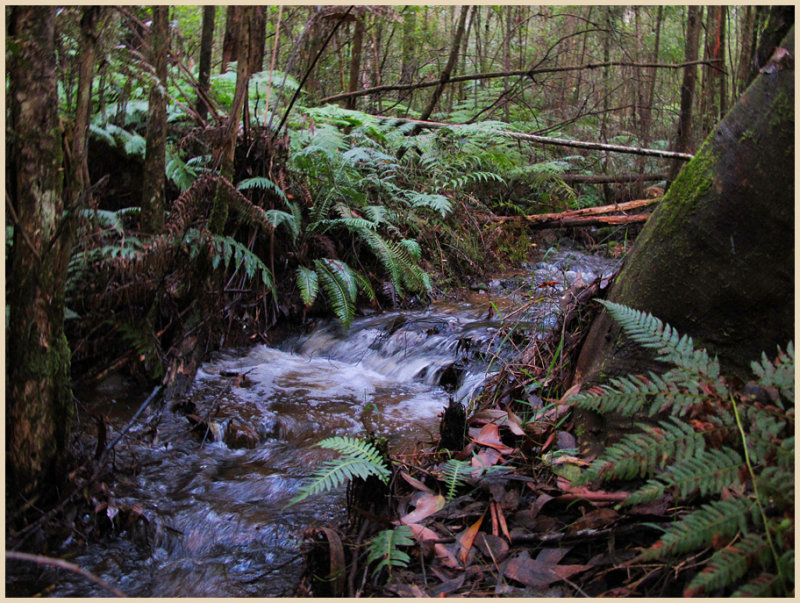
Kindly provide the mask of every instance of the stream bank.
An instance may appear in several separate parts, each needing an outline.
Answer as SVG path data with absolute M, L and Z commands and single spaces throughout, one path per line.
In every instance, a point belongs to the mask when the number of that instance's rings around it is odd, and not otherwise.
M 571 286 L 582 287 L 613 268 L 614 261 L 561 248 L 516 274 L 483 282 L 461 302 L 439 302 L 421 310 L 384 313 L 358 318 L 345 335 L 336 323 L 322 323 L 308 333 L 289 336 L 276 346 L 261 345 L 222 352 L 201 366 L 189 396 L 167 408 L 147 410 L 116 448 L 113 479 L 95 495 L 95 511 L 75 518 L 76 532 L 64 539 L 58 553 L 119 587 L 130 596 L 293 596 L 303 571 L 299 550 L 305 528 L 342 520 L 342 489 L 290 507 L 285 506 L 325 454 L 312 444 L 331 435 L 359 435 L 367 429 L 389 436 L 392 454 L 411 454 L 437 439 L 438 415 L 451 397 L 469 404 L 483 383 L 523 350 L 522 340 L 548 336 L 558 323 L 559 302 Z M 107 419 L 109 440 L 125 424 L 143 397 L 116 390 L 112 381 L 98 393 L 92 412 Z M 54 596 L 102 596 L 103 590 L 63 571 L 52 579 Z M 31 577 L 22 564 L 9 564 L 8 592 L 24 592 Z M 526 315 L 505 320 L 522 306 Z

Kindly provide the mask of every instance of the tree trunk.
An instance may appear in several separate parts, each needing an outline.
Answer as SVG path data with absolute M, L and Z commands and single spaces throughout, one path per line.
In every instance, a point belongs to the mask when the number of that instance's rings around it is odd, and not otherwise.
M 406 6 L 403 13 L 402 63 L 400 83 L 411 83 L 414 77 L 416 64 L 413 44 L 416 26 L 416 17 L 417 7 L 413 6 Z
M 754 61 L 752 63 L 751 80 L 755 78 L 758 74 L 760 69 L 766 65 L 775 48 L 785 36 L 794 23 L 794 5 L 776 5 L 770 7 L 764 30 L 760 35 Z
M 26 496 L 44 486 L 51 496 L 65 480 L 64 468 L 73 406 L 70 387 L 70 350 L 64 333 L 65 283 L 71 247 L 71 228 L 64 228 L 62 131 L 59 126 L 55 50 L 55 6 L 16 6 L 9 9 L 8 35 L 14 51 L 8 55 L 9 96 L 13 137 L 14 193 L 8 205 L 15 223 L 7 284 L 6 399 L 7 502 L 13 508 L 18 502 L 17 495 Z
M 749 375 L 749 362 L 759 358 L 763 350 L 770 356 L 794 336 L 794 70 L 788 68 L 758 78 L 710 136 L 692 161 L 686 165 L 640 234 L 610 292 L 608 299 L 655 315 L 719 357 L 724 372 Z M 619 330 L 604 311 L 593 323 L 579 357 L 574 382 L 594 382 L 602 376 L 612 376 L 653 367 L 646 354 L 619 335 Z M 782 44 L 794 54 L 793 29 Z
M 150 38 L 150 62 L 155 71 L 156 81 L 152 83 L 150 90 L 148 120 L 146 136 L 146 149 L 143 173 L 141 223 L 143 231 L 153 234 L 162 233 L 164 226 L 166 205 L 165 196 L 166 130 L 166 98 L 167 76 L 167 58 L 169 42 L 169 5 L 152 6 L 153 15 Z
M 240 55 L 238 44 L 241 36 L 240 33 L 242 22 L 242 7 L 238 5 L 229 5 L 227 9 L 225 31 L 223 43 L 222 58 L 222 62 L 220 72 L 225 73 L 228 69 L 229 63 L 235 60 Z
M 433 112 L 444 88 L 445 83 L 448 81 L 457 61 L 462 38 L 464 34 L 467 16 L 472 7 L 465 5 L 461 7 L 459 19 L 454 36 L 450 54 L 447 62 L 442 72 L 437 86 L 427 106 L 421 115 L 419 120 L 427 120 Z
M 206 4 L 203 8 L 202 30 L 199 63 L 198 97 L 196 105 L 196 109 L 198 114 L 202 120 L 206 119 L 208 108 L 207 100 L 210 84 L 210 75 L 213 45 L 214 26 L 216 6 Z
M 361 61 L 363 44 L 364 26 L 365 15 L 358 15 L 355 22 L 352 43 L 352 48 L 349 77 L 348 92 L 355 92 L 359 86 L 359 79 L 361 72 Z M 345 108 L 353 110 L 356 108 L 356 97 L 348 97 L 345 102 Z
M 697 68 L 693 66 L 687 66 L 684 71 L 680 94 L 680 111 L 674 151 L 679 152 L 688 152 L 691 140 L 692 111 L 697 74 Z M 700 23 L 699 6 L 688 6 L 687 29 L 685 53 L 685 62 L 693 61 L 697 59 L 699 43 Z M 670 181 L 674 179 L 681 167 L 681 163 L 673 160 L 670 172 Z
M 249 75 L 249 69 L 250 27 L 238 27 L 238 38 L 235 43 L 240 52 L 237 57 L 237 74 L 236 87 L 231 112 L 226 123 L 220 148 L 217 151 L 216 161 L 219 166 L 219 172 L 222 177 L 233 183 L 234 175 L 234 161 L 235 151 L 239 130 L 239 123 L 246 100 Z M 216 234 L 222 234 L 227 220 L 228 212 L 231 201 L 228 187 L 218 186 L 209 218 L 208 225 L 209 230 Z M 240 6 L 240 14 L 244 23 L 249 23 L 254 6 Z
M 250 31 L 249 70 L 249 74 L 256 73 L 262 71 L 264 57 L 266 37 L 266 6 L 253 6 L 252 19 L 249 23 Z

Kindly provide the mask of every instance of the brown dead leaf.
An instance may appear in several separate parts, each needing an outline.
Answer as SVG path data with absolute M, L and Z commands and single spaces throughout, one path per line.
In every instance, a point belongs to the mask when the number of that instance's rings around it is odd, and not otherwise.
M 386 586 L 386 590 L 395 596 L 400 597 L 427 598 L 431 596 L 414 584 L 391 584 Z
M 454 569 L 462 567 L 455 556 L 444 544 L 438 543 L 434 545 L 434 551 L 443 566 Z
M 512 433 L 518 436 L 524 436 L 525 434 L 521 419 L 509 408 L 507 411 L 507 416 L 508 426 Z
M 485 470 L 494 465 L 502 459 L 500 452 L 492 448 L 482 448 L 477 454 L 472 457 L 471 464 L 476 469 L 472 473 L 472 478 L 477 478 L 482 470 Z
M 468 556 L 485 516 L 485 510 L 484 514 L 474 523 L 470 526 L 460 535 L 456 539 L 461 548 L 460 557 L 462 564 L 466 565 Z
M 414 488 L 421 491 L 433 494 L 434 492 L 424 484 L 404 471 L 400 471 L 401 477 Z
M 487 423 L 480 431 L 474 439 L 475 443 L 490 447 L 498 451 L 503 454 L 508 454 L 513 453 L 514 449 L 505 445 L 501 440 L 499 432 L 499 428 L 497 424 Z
M 476 545 L 479 551 L 488 559 L 498 564 L 502 562 L 507 557 L 509 550 L 509 545 L 503 538 L 491 534 L 481 533 L 476 539 Z
M 518 556 L 510 560 L 504 567 L 504 575 L 509 578 L 533 588 L 545 588 L 551 584 L 569 578 L 573 575 L 590 569 L 590 565 L 559 565 L 532 559 L 526 550 Z
M 569 526 L 566 532 L 567 536 L 573 536 L 581 532 L 588 530 L 598 530 L 609 527 L 619 518 L 619 514 L 611 508 L 599 508 L 589 512 Z
M 406 524 L 411 529 L 414 539 L 421 543 L 429 540 L 438 540 L 441 536 L 431 529 L 418 523 L 413 523 L 411 524 Z
M 418 500 L 414 511 L 400 518 L 400 522 L 407 525 L 419 522 L 443 508 L 445 504 L 445 498 L 441 495 L 436 495 L 424 493 Z

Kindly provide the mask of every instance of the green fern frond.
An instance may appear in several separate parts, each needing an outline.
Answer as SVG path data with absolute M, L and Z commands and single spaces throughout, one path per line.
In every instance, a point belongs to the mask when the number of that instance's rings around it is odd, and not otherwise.
M 452 201 L 448 198 L 442 195 L 436 194 L 430 194 L 413 191 L 406 191 L 406 197 L 412 207 L 423 207 L 431 209 L 439 213 L 442 218 L 446 217 L 452 210 Z
M 785 587 L 783 582 L 779 576 L 768 572 L 763 572 L 736 590 L 731 596 L 733 598 L 760 598 L 780 596 L 786 596 Z
M 96 138 L 103 140 L 108 146 L 112 147 L 116 147 L 116 141 L 112 135 L 112 134 L 107 131 L 105 127 L 101 127 L 92 123 L 89 127 L 90 134 Z
M 626 416 L 631 416 L 642 411 L 653 395 L 659 394 L 658 381 L 651 372 L 649 379 L 641 375 L 611 379 L 611 385 L 594 386 L 587 390 L 576 395 L 570 400 L 572 404 L 580 408 L 593 410 L 602 414 L 613 412 Z
M 274 209 L 270 209 L 263 212 L 267 222 L 277 229 L 281 225 L 285 225 L 294 240 L 299 234 L 300 227 L 294 215 L 285 211 Z
M 464 461 L 454 459 L 450 459 L 442 465 L 440 470 L 446 491 L 446 500 L 449 501 L 454 498 L 458 489 L 466 485 L 464 478 L 470 474 L 473 470 L 471 464 Z
M 367 549 L 367 565 L 379 561 L 371 573 L 373 577 L 384 568 L 388 568 L 390 580 L 392 567 L 407 567 L 410 560 L 409 555 L 397 547 L 415 545 L 411 527 L 402 525 L 390 530 L 385 530 L 378 533 L 370 543 Z
M 625 504 L 636 504 L 653 500 L 664 495 L 666 488 L 675 488 L 678 500 L 685 500 L 691 495 L 698 493 L 702 496 L 719 494 L 723 488 L 740 481 L 738 477 L 744 463 L 738 452 L 728 447 L 718 450 L 706 450 L 692 458 L 683 458 L 671 465 L 656 478 L 652 479 L 626 499 Z
M 126 154 L 130 157 L 138 157 L 144 161 L 146 149 L 146 142 L 145 138 L 137 134 L 132 134 L 124 143 L 123 148 Z
M 767 358 L 766 353 L 762 353 L 762 358 L 760 363 L 753 361 L 751 365 L 753 371 L 759 378 L 759 384 L 763 387 L 772 387 L 777 388 L 784 399 L 794 406 L 794 353 L 793 344 L 790 340 L 785 352 L 778 348 L 778 354 L 774 362 Z
M 353 275 L 356 281 L 359 290 L 361 290 L 367 297 L 370 301 L 374 301 L 377 299 L 373 288 L 369 280 L 365 275 L 358 271 L 353 271 Z
M 421 246 L 416 240 L 412 239 L 404 239 L 399 241 L 399 245 L 405 248 L 413 262 L 418 263 L 421 258 Z
M 190 188 L 198 176 L 197 171 L 186 163 L 177 155 L 167 152 L 167 161 L 165 170 L 167 178 L 175 184 L 178 188 L 182 192 Z
M 310 307 L 316 298 L 318 291 L 318 278 L 317 274 L 314 270 L 301 266 L 297 267 L 297 282 L 303 302 L 306 307 Z
M 258 189 L 268 191 L 274 194 L 275 196 L 289 206 L 290 203 L 283 190 L 269 178 L 263 177 L 252 177 L 241 181 L 235 186 L 239 191 L 243 190 Z
M 719 362 L 715 359 L 710 359 L 705 350 L 695 350 L 692 339 L 686 335 L 682 337 L 669 325 L 664 323 L 650 314 L 604 300 L 597 300 L 606 307 L 611 315 L 620 325 L 629 337 L 644 347 L 657 351 L 659 360 L 671 363 L 714 380 L 719 378 Z
M 356 438 L 341 436 L 337 436 L 319 441 L 315 446 L 331 449 L 342 455 L 337 459 L 323 463 L 314 473 L 310 482 L 301 488 L 298 494 L 287 504 L 292 505 L 310 496 L 330 490 L 338 487 L 348 480 L 356 478 L 366 479 L 371 476 L 375 476 L 387 484 L 391 473 L 387 467 L 380 451 L 370 442 Z
M 710 502 L 699 509 L 688 514 L 670 528 L 655 545 L 647 549 L 638 558 L 644 560 L 660 559 L 668 555 L 676 555 L 688 552 L 704 546 L 711 541 L 713 537 L 731 539 L 737 532 L 748 533 L 751 525 L 760 526 L 761 520 L 756 503 L 753 499 L 743 497 Z
M 748 533 L 738 542 L 715 552 L 709 560 L 704 570 L 694 576 L 687 589 L 690 596 L 709 595 L 714 591 L 728 586 L 736 582 L 745 575 L 753 567 L 765 568 L 771 558 L 771 553 L 767 541 L 758 534 Z
M 314 260 L 316 269 L 329 302 L 343 329 L 347 330 L 354 319 L 357 290 L 357 285 L 351 269 L 344 262 L 327 258 Z
M 705 448 L 705 441 L 703 433 L 699 433 L 690 425 L 676 418 L 659 422 L 657 427 L 640 424 L 641 433 L 626 434 L 621 440 L 604 451 L 602 457 L 596 460 L 581 476 L 577 483 L 584 484 L 601 477 L 605 480 L 614 479 L 630 479 L 637 476 L 644 477 L 651 475 L 657 470 L 663 469 L 668 462 L 702 454 Z

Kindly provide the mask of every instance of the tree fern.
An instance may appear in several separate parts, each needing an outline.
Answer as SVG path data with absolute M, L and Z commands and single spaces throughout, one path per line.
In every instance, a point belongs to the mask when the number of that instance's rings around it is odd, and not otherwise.
M 385 530 L 378 533 L 372 540 L 367 549 L 367 564 L 378 562 L 371 573 L 374 577 L 384 568 L 388 568 L 390 580 L 392 567 L 407 567 L 411 559 L 407 553 L 398 548 L 402 546 L 411 546 L 415 544 L 411 527 L 402 525 L 390 530 Z
M 289 505 L 295 504 L 312 495 L 331 490 L 356 477 L 364 479 L 374 475 L 387 484 L 391 474 L 379 450 L 371 443 L 362 439 L 342 436 L 337 436 L 319 441 L 316 446 L 330 449 L 339 453 L 340 457 L 334 460 L 323 463 L 315 472 L 310 482 L 301 488 L 297 495 L 290 501 Z

